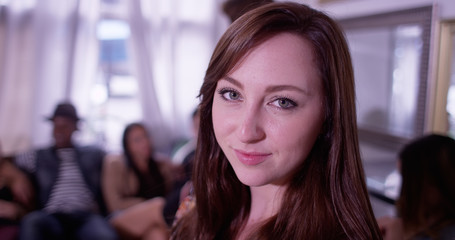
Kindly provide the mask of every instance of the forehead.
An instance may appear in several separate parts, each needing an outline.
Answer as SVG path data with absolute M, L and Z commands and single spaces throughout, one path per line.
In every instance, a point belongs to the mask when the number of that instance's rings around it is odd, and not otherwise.
M 136 126 L 132 127 L 128 133 L 128 136 L 135 136 L 142 135 L 146 135 L 146 133 L 145 129 L 141 126 Z
M 61 116 L 55 116 L 52 121 L 55 127 L 56 126 L 71 126 L 76 125 L 76 121 L 73 120 L 73 119 Z
M 305 38 L 295 33 L 283 32 L 285 33 L 280 33 L 268 38 L 260 44 L 249 51 L 249 53 L 261 51 L 262 52 L 269 52 L 269 57 L 273 57 L 278 59 L 282 58 L 293 57 L 309 59 L 314 60 L 313 47 L 312 43 Z
M 270 80 L 277 82 L 288 80 L 294 80 L 297 82 L 319 82 L 319 75 L 313 51 L 313 45 L 306 39 L 298 35 L 290 33 L 281 33 L 270 38 L 248 52 L 246 56 L 241 60 L 229 75 L 240 80 L 256 80 L 264 82 Z M 311 81 L 300 81 L 302 79 Z

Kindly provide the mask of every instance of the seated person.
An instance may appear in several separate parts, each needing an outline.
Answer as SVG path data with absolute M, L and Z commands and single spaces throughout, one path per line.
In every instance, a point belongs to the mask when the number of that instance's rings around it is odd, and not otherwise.
M 123 134 L 122 141 L 124 151 L 124 155 L 107 155 L 103 172 L 103 191 L 109 213 L 111 213 L 110 222 L 124 239 L 168 239 L 169 230 L 164 216 L 166 207 L 166 202 L 165 198 L 171 190 L 176 179 L 181 173 L 180 169 L 171 163 L 169 159 L 165 158 L 154 153 L 150 137 L 144 125 L 140 123 L 132 123 L 126 127 Z
M 193 137 L 190 139 L 184 144 L 177 149 L 172 158 L 172 162 L 178 164 L 182 164 L 184 167 L 187 174 L 190 174 L 192 165 L 191 163 L 195 153 L 195 150 L 196 146 L 200 120 L 200 115 L 198 109 L 197 107 L 191 114 L 192 128 Z
M 24 173 L 14 166 L 10 161 L 10 159 L 3 158 L 0 151 L 0 235 L 2 240 L 10 240 L 17 239 L 19 228 L 19 220 L 32 208 L 33 200 L 33 192 L 31 184 Z
M 399 154 L 399 160 L 398 164 L 402 177 L 401 191 L 396 205 L 397 211 L 399 217 L 391 217 L 387 216 L 378 219 L 378 223 L 383 233 L 385 240 L 406 239 L 430 239 L 451 240 L 455 239 L 455 179 L 454 175 L 455 171 L 455 140 L 449 137 L 433 134 L 419 138 L 413 141 L 403 148 Z
M 101 239 L 105 240 L 118 238 L 113 228 L 102 215 L 105 211 L 100 182 L 101 178 L 102 163 L 104 156 L 104 151 L 95 147 L 84 147 L 76 146 L 72 140 L 72 135 L 76 131 L 79 118 L 73 105 L 69 103 L 61 103 L 56 108 L 53 115 L 49 119 L 53 124 L 53 134 L 54 144 L 50 147 L 33 151 L 16 156 L 15 161 L 18 166 L 29 174 L 35 185 L 37 210 L 25 215 L 21 222 L 20 234 L 19 238 L 24 240 L 41 239 L 77 239 L 90 240 Z

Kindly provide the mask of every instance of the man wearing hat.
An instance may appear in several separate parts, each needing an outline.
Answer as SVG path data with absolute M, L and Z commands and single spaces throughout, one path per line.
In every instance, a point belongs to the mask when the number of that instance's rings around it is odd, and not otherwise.
M 93 146 L 83 147 L 75 145 L 72 140 L 72 135 L 77 129 L 77 124 L 80 119 L 77 114 L 75 107 L 70 103 L 65 102 L 58 104 L 52 116 L 48 118 L 53 124 L 53 134 L 54 144 L 49 147 L 17 156 L 15 160 L 17 165 L 31 176 L 36 188 L 37 210 L 26 215 L 21 222 L 20 239 L 94 239 L 117 239 L 115 231 L 103 217 L 105 210 L 100 183 L 101 177 L 102 162 L 104 155 L 103 151 Z

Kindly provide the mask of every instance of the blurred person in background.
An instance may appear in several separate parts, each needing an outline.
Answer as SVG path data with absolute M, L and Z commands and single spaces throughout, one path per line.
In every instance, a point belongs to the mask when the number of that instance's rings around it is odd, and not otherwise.
M 198 108 L 194 109 L 191 115 L 192 131 L 192 137 L 184 144 L 177 149 L 173 155 L 172 160 L 173 163 L 187 165 L 194 156 L 197 140 L 199 128 L 200 118 Z
M 419 138 L 412 141 L 403 148 L 399 154 L 398 168 L 402 176 L 401 190 L 396 205 L 397 213 L 398 217 L 387 216 L 378 219 L 378 223 L 383 233 L 385 240 L 399 240 L 403 239 L 422 240 L 451 240 L 455 239 L 455 140 L 447 136 L 431 134 Z
M 19 221 L 26 213 L 32 209 L 33 205 L 33 199 L 34 195 L 32 186 L 26 175 L 12 163 L 10 159 L 2 156 L 1 147 L 0 145 L 0 238 L 3 240 L 12 240 L 17 239 L 19 231 Z
M 94 146 L 77 146 L 72 139 L 73 134 L 77 129 L 79 119 L 75 107 L 70 103 L 64 102 L 57 105 L 52 116 L 47 119 L 53 124 L 52 136 L 55 142 L 49 147 L 20 154 L 15 157 L 15 163 L 30 176 L 35 188 L 37 209 L 24 216 L 21 222 L 19 238 L 23 240 L 44 239 L 74 239 L 87 240 L 104 239 L 108 240 L 117 238 L 116 232 L 103 216 L 106 212 L 101 189 L 101 174 L 104 151 Z
M 177 210 L 180 204 L 189 194 L 192 187 L 192 183 L 191 181 L 192 175 L 193 165 L 196 149 L 198 138 L 199 127 L 200 121 L 200 112 L 198 108 L 195 108 L 191 115 L 192 119 L 193 138 L 191 139 L 177 150 L 173 158 L 173 162 L 180 163 L 184 170 L 184 177 L 177 186 L 175 190 L 171 194 L 168 199 L 169 203 L 173 205 L 173 209 Z M 175 217 L 168 222 L 170 224 L 175 221 Z
M 169 209 L 166 198 L 174 187 L 174 183 L 181 177 L 182 171 L 179 166 L 172 164 L 166 156 L 160 155 L 154 152 L 152 142 L 148 132 L 144 124 L 140 123 L 132 123 L 125 127 L 122 139 L 123 150 L 123 154 L 119 155 L 107 155 L 105 166 L 103 170 L 103 188 L 107 206 L 110 216 L 110 222 L 124 239 L 167 239 L 169 234 L 169 228 L 166 222 L 166 218 L 172 218 L 178 206 L 175 206 L 175 210 Z

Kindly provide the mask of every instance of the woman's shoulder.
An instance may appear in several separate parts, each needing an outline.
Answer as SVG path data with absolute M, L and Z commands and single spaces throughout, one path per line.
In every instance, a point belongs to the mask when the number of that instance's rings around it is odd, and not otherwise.
M 162 173 L 171 172 L 172 174 L 177 173 L 180 169 L 181 168 L 180 165 L 172 163 L 171 159 L 166 155 L 157 153 L 159 154 L 154 154 L 153 158 L 162 172 Z
M 167 155 L 163 153 L 157 152 L 153 154 L 153 158 L 156 162 L 163 163 L 169 163 L 171 162 L 171 158 Z
M 109 169 L 116 169 L 118 170 L 126 168 L 126 162 L 125 158 L 123 154 L 107 154 L 104 160 L 104 165 Z

